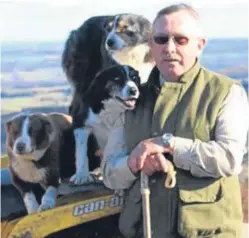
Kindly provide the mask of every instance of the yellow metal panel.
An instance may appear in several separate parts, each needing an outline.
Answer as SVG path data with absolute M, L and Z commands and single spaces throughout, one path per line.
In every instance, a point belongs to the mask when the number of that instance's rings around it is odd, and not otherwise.
M 72 194 L 62 196 L 57 198 L 57 204 L 56 208 L 41 212 L 28 215 L 14 220 L 1 222 L 1 237 L 6 238 L 30 237 L 35 238 L 40 238 L 59 231 L 90 221 L 102 218 L 107 216 L 116 214 L 120 212 L 120 208 L 123 203 L 123 198 L 121 197 L 114 196 L 112 191 L 104 187 L 93 186 L 92 189 L 81 192 L 76 192 Z M 9 163 L 8 156 L 3 156 L 1 159 L 1 168 L 9 168 Z
M 16 224 L 9 237 L 15 238 L 25 234 L 27 235 L 31 235 L 32 238 L 39 238 L 64 229 L 93 220 L 99 219 L 107 216 L 115 214 L 120 212 L 120 207 L 123 202 L 123 198 L 115 196 L 111 194 L 88 199 L 69 204 L 62 206 L 57 207 L 53 209 L 46 211 L 29 215 L 24 217 Z
M 1 168 L 8 168 L 9 166 L 9 159 L 7 155 L 3 155 L 2 157 L 1 155 Z

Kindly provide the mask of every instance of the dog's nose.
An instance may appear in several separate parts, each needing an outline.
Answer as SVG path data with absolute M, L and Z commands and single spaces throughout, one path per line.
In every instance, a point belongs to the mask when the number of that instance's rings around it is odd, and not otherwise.
M 132 87 L 129 89 L 129 94 L 132 96 L 136 95 L 138 90 L 136 89 L 138 88 Z
M 113 39 L 109 39 L 107 40 L 107 44 L 109 47 L 113 47 L 115 43 Z
M 25 151 L 25 143 L 21 142 L 19 142 L 16 147 L 18 151 L 19 153 L 20 151 L 20 153 Z

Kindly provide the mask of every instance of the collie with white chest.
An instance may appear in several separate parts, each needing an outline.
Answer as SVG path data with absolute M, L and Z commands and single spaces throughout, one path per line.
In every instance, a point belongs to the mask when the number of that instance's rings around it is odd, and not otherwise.
M 10 171 L 13 185 L 18 189 L 21 194 L 28 213 L 32 213 L 49 209 L 55 207 L 57 195 L 57 189 L 59 185 L 59 180 L 62 178 L 70 177 L 75 170 L 74 163 L 71 162 L 75 154 L 74 147 L 75 149 L 74 138 L 72 128 L 72 118 L 68 115 L 57 113 L 43 114 L 45 113 L 35 113 L 31 114 L 20 114 L 12 118 L 6 123 L 7 133 L 6 146 L 10 164 Z M 41 198 L 41 204 L 39 204 L 35 193 L 38 184 L 43 189 L 43 195 Z
M 138 72 L 129 66 L 125 66 L 117 65 L 118 66 L 113 66 L 99 73 L 90 85 L 84 96 L 83 104 L 81 108 L 82 120 L 83 127 L 74 130 L 76 149 L 76 173 L 69 179 L 75 184 L 83 184 L 90 183 L 95 181 L 94 175 L 90 174 L 89 167 L 89 160 L 87 156 L 87 143 L 89 135 L 93 133 L 97 140 L 100 149 L 103 150 L 108 140 L 108 133 L 118 120 L 122 120 L 124 112 L 127 110 L 133 110 L 139 97 L 140 78 Z

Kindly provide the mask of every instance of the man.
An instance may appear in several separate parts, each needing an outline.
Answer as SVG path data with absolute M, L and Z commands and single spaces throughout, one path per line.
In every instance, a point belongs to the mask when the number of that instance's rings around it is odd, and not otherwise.
M 125 204 L 121 211 L 120 224 L 121 232 L 127 237 L 142 237 L 142 222 L 141 201 L 139 177 L 140 170 L 150 176 L 152 236 L 160 238 L 183 237 L 232 237 L 241 238 L 242 224 L 242 213 L 238 174 L 241 169 L 242 158 L 246 151 L 246 139 L 248 130 L 249 110 L 247 96 L 242 86 L 224 76 L 212 72 L 202 67 L 199 62 L 199 58 L 204 48 L 206 42 L 202 34 L 199 16 L 193 8 L 184 4 L 177 4 L 162 9 L 157 15 L 153 23 L 151 49 L 157 65 L 152 71 L 147 84 L 142 88 L 141 97 L 134 112 L 128 112 L 125 116 L 125 124 L 118 123 L 113 129 L 105 151 L 102 163 L 105 185 L 112 189 L 125 189 Z M 164 187 L 165 175 L 162 171 L 167 170 L 167 162 L 166 158 L 174 163 L 177 174 L 177 185 L 171 190 Z

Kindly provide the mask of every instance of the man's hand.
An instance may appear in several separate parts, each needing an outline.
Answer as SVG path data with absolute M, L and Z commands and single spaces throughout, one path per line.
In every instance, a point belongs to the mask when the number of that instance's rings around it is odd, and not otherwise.
M 142 171 L 148 176 L 149 176 L 153 175 L 156 171 L 160 171 L 168 174 L 167 175 L 165 182 L 165 187 L 167 188 L 171 188 L 175 187 L 176 183 L 176 171 L 174 170 L 174 166 L 172 162 L 166 159 L 164 155 L 160 153 L 152 155 L 151 155 L 146 158 Z
M 156 153 L 158 154 L 151 155 L 147 157 L 144 163 L 142 170 L 146 175 L 150 176 L 154 174 L 154 173 L 158 171 L 163 171 L 161 172 L 167 173 L 168 172 L 168 168 L 167 161 L 165 157 L 162 153 Z
M 154 137 L 156 138 L 147 139 L 141 142 L 134 148 L 129 157 L 128 164 L 132 172 L 135 174 L 143 168 L 146 160 L 146 158 L 150 158 L 151 155 L 160 154 L 168 152 L 170 152 L 170 148 L 166 148 L 164 147 L 162 142 L 161 137 Z M 150 166 L 152 166 L 150 170 L 155 169 L 151 164 Z M 149 161 L 148 161 L 149 165 L 150 164 Z

